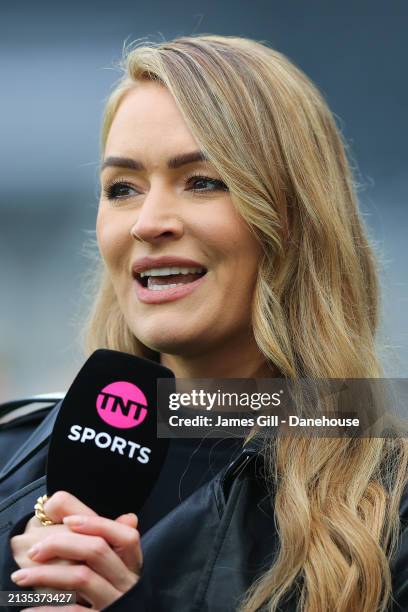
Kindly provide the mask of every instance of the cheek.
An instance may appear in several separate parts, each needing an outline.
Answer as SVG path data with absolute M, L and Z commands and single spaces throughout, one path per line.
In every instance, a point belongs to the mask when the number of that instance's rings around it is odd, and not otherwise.
M 230 214 L 222 216 L 214 214 L 202 221 L 200 227 L 197 226 L 197 236 L 200 236 L 201 243 L 207 247 L 210 253 L 216 254 L 216 257 L 223 261 L 238 260 L 240 252 L 243 246 L 243 240 L 242 231 L 237 222 L 235 217 Z
M 231 213 L 225 216 L 220 224 L 220 217 L 214 220 L 211 230 L 207 230 L 207 244 L 218 252 L 220 259 L 227 264 L 228 270 L 234 275 L 230 278 L 240 278 L 245 283 L 246 287 L 255 283 L 256 278 L 262 251 L 261 245 L 242 219 L 236 214 Z
M 102 257 L 109 268 L 114 269 L 123 261 L 123 256 L 130 247 L 132 243 L 130 235 L 127 231 L 124 223 L 118 223 L 118 219 L 109 214 L 109 211 L 99 210 L 96 223 L 96 232 L 99 249 Z

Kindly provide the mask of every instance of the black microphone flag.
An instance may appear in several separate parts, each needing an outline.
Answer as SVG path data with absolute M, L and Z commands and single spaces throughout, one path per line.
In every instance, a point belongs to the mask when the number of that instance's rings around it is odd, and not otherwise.
M 53 429 L 47 460 L 47 491 L 49 496 L 58 490 L 66 490 L 74 495 L 100 515 L 111 518 L 130 512 L 138 512 L 149 495 L 157 480 L 167 453 L 169 440 L 157 438 L 157 379 L 162 378 L 174 379 L 174 374 L 167 368 L 152 361 L 116 351 L 102 349 L 94 352 L 81 369 L 68 391 L 62 404 Z

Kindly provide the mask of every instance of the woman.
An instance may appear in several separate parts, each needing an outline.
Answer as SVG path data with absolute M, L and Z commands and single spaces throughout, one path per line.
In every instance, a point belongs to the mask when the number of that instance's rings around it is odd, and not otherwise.
M 89 327 L 89 349 L 106 347 L 160 360 L 179 377 L 375 378 L 382 376 L 374 344 L 378 320 L 378 291 L 375 264 L 357 209 L 350 172 L 341 139 L 326 103 L 310 81 L 282 55 L 251 40 L 217 36 L 199 36 L 133 48 L 126 57 L 126 73 L 108 101 L 103 130 L 102 190 L 96 231 L 105 269 Z M 97 517 L 78 500 L 58 493 L 43 506 L 48 517 L 61 524 L 39 529 L 37 519 L 31 519 L 24 535 L 12 538 L 13 554 L 21 567 L 37 564 L 13 579 L 20 586 L 72 587 L 95 608 L 141 609 L 144 604 L 154 610 L 294 610 L 297 601 L 306 612 L 386 610 L 393 596 L 401 606 L 408 606 L 408 591 L 403 578 L 403 548 L 397 548 L 400 530 L 400 506 L 407 475 L 408 446 L 404 438 L 271 438 L 262 450 L 255 449 L 264 467 L 246 480 L 245 489 L 227 486 L 225 475 L 217 482 L 227 498 L 218 522 L 208 510 L 208 487 L 149 532 L 145 545 L 139 546 L 134 516 L 119 517 L 116 522 Z M 207 577 L 171 571 L 195 557 L 207 519 L 220 552 L 227 555 L 225 563 L 209 563 Z M 239 543 L 242 576 L 251 577 L 233 588 L 235 548 L 226 553 L 225 545 Z M 218 530 L 239 514 L 241 521 L 235 532 Z M 173 589 L 160 562 L 165 557 L 170 578 L 181 582 Z M 279 547 L 269 538 L 276 523 Z M 89 516 L 76 526 L 71 514 Z M 257 526 L 262 519 L 264 532 L 261 539 Z M 390 562 L 399 551 L 391 575 Z M 264 513 L 252 519 L 263 503 Z M 26 553 L 36 541 L 39 549 Z M 203 549 L 203 572 L 208 556 Z M 156 568 L 156 582 L 149 581 Z M 225 601 L 224 590 L 232 595 Z

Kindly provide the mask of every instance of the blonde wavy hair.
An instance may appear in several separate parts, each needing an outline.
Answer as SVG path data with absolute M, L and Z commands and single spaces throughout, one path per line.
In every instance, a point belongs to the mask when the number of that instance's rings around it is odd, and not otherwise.
M 253 332 L 260 351 L 286 378 L 376 378 L 382 375 L 374 344 L 378 321 L 378 289 L 376 265 L 357 207 L 353 182 L 342 139 L 324 99 L 309 79 L 283 55 L 256 41 L 235 37 L 204 35 L 179 38 L 169 42 L 138 44 L 127 50 L 124 60 L 124 74 L 107 102 L 102 135 L 102 149 L 116 112 L 126 92 L 144 80 L 154 80 L 165 86 L 171 93 L 190 130 L 230 190 L 233 202 L 264 248 L 252 305 Z M 267 479 L 274 493 L 274 510 L 281 546 L 272 566 L 251 587 L 241 604 L 242 612 L 263 609 L 274 612 L 293 587 L 299 591 L 298 609 L 307 612 L 369 612 L 385 610 L 392 595 L 390 559 L 397 545 L 400 527 L 399 504 L 407 478 L 408 448 L 405 438 L 305 438 L 281 437 L 271 441 L 266 451 Z M 104 269 L 88 326 L 88 350 L 105 347 L 153 358 L 158 356 L 138 341 L 126 325 L 108 275 Z

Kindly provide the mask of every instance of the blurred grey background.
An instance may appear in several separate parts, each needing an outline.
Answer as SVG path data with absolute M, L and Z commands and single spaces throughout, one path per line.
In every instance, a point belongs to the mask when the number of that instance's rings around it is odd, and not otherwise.
M 289 56 L 319 85 L 336 116 L 357 163 L 361 207 L 382 263 L 383 319 L 380 341 L 388 376 L 408 376 L 408 286 L 406 273 L 408 214 L 406 199 L 407 186 L 408 100 L 407 69 L 407 4 L 403 2 L 369 2 L 356 4 L 350 0 L 339 2 L 279 2 L 262 0 L 210 2 L 153 0 L 149 2 L 80 2 L 73 0 L 69 3 L 39 2 L 0 3 L 1 144 L 0 165 L 0 401 L 26 394 L 66 389 L 83 360 L 77 336 L 85 300 L 84 276 L 90 265 L 84 246 L 92 239 L 98 194 L 97 176 L 100 120 L 104 101 L 119 74 L 112 66 L 120 59 L 124 42 L 147 36 L 156 40 L 195 33 L 210 33 L 245 36 L 266 42 Z

